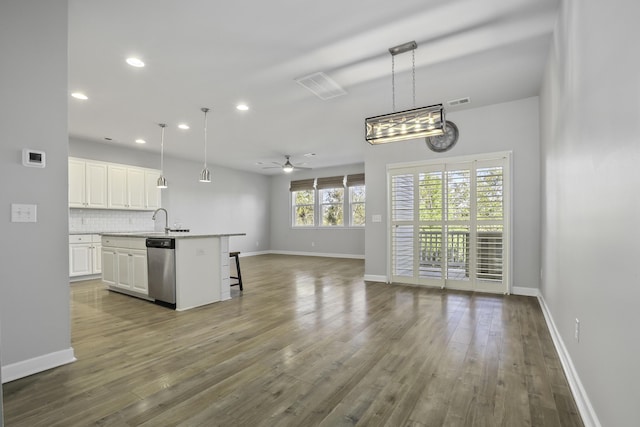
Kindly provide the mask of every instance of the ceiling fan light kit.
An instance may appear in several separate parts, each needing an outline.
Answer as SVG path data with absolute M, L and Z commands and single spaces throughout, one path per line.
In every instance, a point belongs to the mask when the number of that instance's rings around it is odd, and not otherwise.
M 290 173 L 294 171 L 295 170 L 304 169 L 308 170 L 312 168 L 297 166 L 291 163 L 290 159 L 291 155 L 285 155 L 285 162 L 283 163 L 274 162 L 272 163 L 278 166 L 274 166 L 264 167 L 261 169 L 281 169 L 285 173 Z
M 415 108 L 415 51 L 417 43 L 412 41 L 388 49 L 392 57 L 392 94 L 393 112 L 388 114 L 376 116 L 365 119 L 365 138 L 368 143 L 374 145 L 440 135 L 444 135 L 446 119 L 443 104 L 438 104 L 419 108 Z M 395 55 L 412 51 L 413 102 L 414 109 L 397 112 L 395 110 Z

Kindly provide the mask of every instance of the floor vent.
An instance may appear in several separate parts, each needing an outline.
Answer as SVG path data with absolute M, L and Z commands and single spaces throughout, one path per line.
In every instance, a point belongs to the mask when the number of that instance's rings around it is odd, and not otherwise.
M 468 97 L 464 97 L 466 98 L 461 98 L 453 100 L 451 100 L 447 102 L 449 106 L 453 106 L 466 104 L 470 103 L 470 98 Z
M 326 100 L 340 96 L 345 95 L 347 92 L 327 75 L 321 72 L 318 72 L 307 76 L 296 79 L 296 82 L 310 91 L 321 99 Z

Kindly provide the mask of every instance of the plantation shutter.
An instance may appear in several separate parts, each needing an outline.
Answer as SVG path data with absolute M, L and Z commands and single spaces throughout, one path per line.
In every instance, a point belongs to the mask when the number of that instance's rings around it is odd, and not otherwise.
M 494 282 L 503 282 L 503 253 L 504 223 L 504 203 L 503 166 L 494 166 L 492 167 L 480 167 L 476 170 L 477 190 L 477 254 L 476 258 L 477 266 L 476 278 L 481 281 Z
M 401 174 L 392 176 L 391 181 L 391 226 L 392 262 L 391 261 L 392 274 L 394 277 L 403 278 L 410 280 L 414 275 L 414 238 L 415 230 L 413 222 L 414 218 L 414 174 Z
M 492 292 L 508 292 L 508 211 L 509 207 L 507 170 L 508 156 L 484 160 L 469 160 L 459 163 L 429 163 L 408 167 L 389 168 L 390 250 L 389 266 L 390 278 L 393 282 L 438 286 L 456 289 Z

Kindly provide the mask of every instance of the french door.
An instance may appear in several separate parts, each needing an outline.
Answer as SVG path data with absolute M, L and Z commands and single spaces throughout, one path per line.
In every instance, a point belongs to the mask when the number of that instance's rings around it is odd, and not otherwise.
M 494 158 L 454 160 L 450 161 L 388 168 L 390 223 L 390 260 L 391 282 L 397 282 L 457 289 L 501 293 L 509 292 L 509 216 L 510 209 L 509 186 L 509 159 L 506 153 Z

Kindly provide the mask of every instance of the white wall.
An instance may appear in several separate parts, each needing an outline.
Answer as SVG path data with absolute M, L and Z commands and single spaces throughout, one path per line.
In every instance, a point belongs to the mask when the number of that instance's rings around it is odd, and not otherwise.
M 73 360 L 70 332 L 68 263 L 67 140 L 67 2 L 63 0 L 42 1 L 32 0 L 5 0 L 0 3 L 0 127 L 0 180 L 2 187 L 0 195 L 0 230 L 3 240 L 0 262 L 1 279 L 0 296 L 2 380 L 9 381 L 17 374 L 35 368 L 44 369 Z M 37 204 L 37 223 L 10 223 L 10 207 L 12 203 Z M 28 168 L 21 165 L 21 151 L 24 147 L 46 151 L 46 169 Z
M 169 211 L 169 226 L 179 225 L 198 233 L 217 233 L 246 233 L 246 236 L 230 238 L 230 250 L 244 253 L 261 252 L 270 249 L 270 191 L 269 178 L 258 174 L 233 170 L 214 165 L 209 165 L 212 175 L 212 183 L 202 183 L 198 181 L 202 163 L 164 156 L 164 174 L 170 186 L 162 191 L 162 206 Z M 70 156 L 159 169 L 160 155 L 145 150 L 72 138 L 69 143 Z M 160 213 L 155 225 L 159 230 L 164 226 L 164 215 Z
M 556 327 L 582 384 L 585 395 L 603 426 L 637 426 L 640 419 L 640 369 L 637 364 L 640 351 L 637 328 L 640 323 L 640 286 L 638 232 L 640 205 L 637 188 L 640 178 L 640 57 L 636 44 L 640 37 L 640 2 L 628 0 L 614 0 L 607 2 L 568 1 L 563 1 L 541 95 L 542 151 L 542 259 L 543 273 L 541 290 Z M 580 319 L 580 341 L 574 339 L 575 318 Z
M 296 171 L 291 174 L 281 174 L 271 177 L 271 191 L 272 195 L 271 214 L 271 250 L 278 252 L 292 252 L 304 254 L 329 254 L 335 256 L 343 256 L 364 257 L 364 229 L 347 227 L 300 229 L 291 227 L 290 194 L 289 185 L 292 180 L 335 176 L 360 173 L 364 172 L 364 165 L 357 164 L 338 167 Z M 369 190 L 369 185 L 367 181 L 367 198 Z
M 388 235 L 386 168 L 388 164 L 506 151 L 513 151 L 512 183 L 513 187 L 512 225 L 513 237 L 513 260 L 512 267 L 513 287 L 537 288 L 539 284 L 540 212 L 538 97 L 532 98 L 447 114 L 447 118 L 458 126 L 460 134 L 457 144 L 448 152 L 441 154 L 434 153 L 428 149 L 423 139 L 367 147 L 365 157 L 367 188 L 367 214 L 365 276 L 386 276 Z M 379 223 L 371 223 L 371 216 L 375 214 L 382 215 L 383 221 Z
M 200 183 L 198 179 L 203 163 L 165 157 L 165 175 L 169 183 L 169 188 L 163 191 L 162 205 L 168 209 L 170 224 L 178 223 L 194 232 L 210 233 L 246 233 L 246 236 L 230 238 L 230 250 L 246 253 L 267 251 L 270 247 L 270 192 L 269 179 L 262 175 L 223 168 L 215 165 L 209 165 L 212 175 L 212 183 Z

